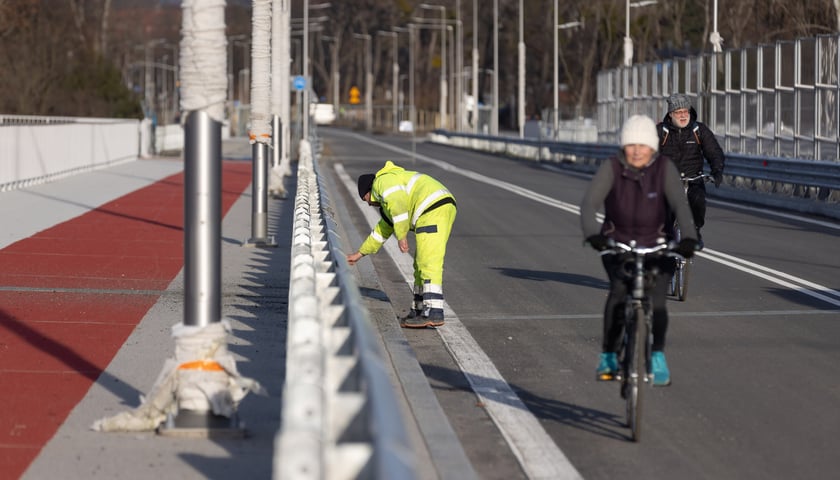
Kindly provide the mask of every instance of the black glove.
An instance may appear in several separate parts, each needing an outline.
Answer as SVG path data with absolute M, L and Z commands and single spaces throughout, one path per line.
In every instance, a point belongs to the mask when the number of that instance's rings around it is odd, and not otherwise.
M 591 236 L 586 239 L 586 243 L 587 243 L 593 248 L 598 251 L 602 251 L 606 249 L 610 246 L 610 238 L 605 236 L 601 234 L 597 234 Z
M 698 245 L 698 241 L 690 238 L 682 239 L 674 249 L 674 252 L 678 254 L 687 259 L 692 258 Z
M 718 188 L 722 182 L 723 178 L 722 173 L 721 171 L 717 171 L 712 173 L 712 175 L 715 187 Z

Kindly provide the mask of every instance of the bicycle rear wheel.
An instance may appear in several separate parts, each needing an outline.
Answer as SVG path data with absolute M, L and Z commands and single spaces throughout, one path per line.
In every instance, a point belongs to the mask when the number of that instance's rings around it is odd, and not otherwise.
M 680 280 L 682 277 L 681 266 L 682 262 L 680 260 L 676 260 L 676 268 L 674 273 L 671 277 L 668 287 L 667 294 L 669 296 L 680 296 Z M 678 243 L 681 238 L 681 233 L 679 225 L 675 220 L 673 225 L 674 241 Z
M 645 346 L 647 337 L 644 308 L 640 305 L 634 309 L 634 318 L 629 328 L 632 330 L 628 332 L 628 345 L 626 346 L 627 374 L 625 381 L 625 393 L 627 424 L 631 431 L 632 440 L 636 442 L 640 441 L 641 433 L 642 404 L 643 394 L 643 384 L 647 375 L 645 359 L 646 355 Z
M 670 296 L 677 296 L 677 292 L 678 292 L 677 288 L 678 284 L 679 264 L 678 264 L 676 269 L 669 282 L 668 286 L 667 295 Z

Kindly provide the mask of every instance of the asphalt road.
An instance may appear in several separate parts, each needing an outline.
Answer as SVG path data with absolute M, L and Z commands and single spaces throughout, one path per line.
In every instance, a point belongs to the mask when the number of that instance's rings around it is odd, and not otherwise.
M 404 331 L 479 477 L 487 479 L 581 477 L 588 478 L 714 479 L 825 478 L 836 476 L 837 431 L 840 427 L 840 291 L 840 224 L 712 201 L 703 233 L 707 248 L 694 261 L 687 302 L 669 300 L 670 322 L 666 352 L 674 381 L 671 387 L 647 390 L 641 443 L 630 442 L 617 384 L 596 382 L 594 372 L 600 347 L 602 311 L 607 284 L 597 253 L 583 246 L 577 209 L 589 178 L 538 164 L 393 137 L 322 128 L 322 172 L 334 176 L 332 201 L 353 203 L 361 207 L 340 222 L 366 233 L 370 227 L 354 189 L 349 193 L 336 173 L 343 169 L 350 178 L 379 169 L 387 159 L 438 178 L 457 196 L 458 215 L 448 249 L 443 290 L 455 319 L 439 330 Z M 386 252 L 371 257 L 383 287 L 398 314 L 406 311 L 411 298 L 404 277 Z M 481 355 L 462 353 L 474 341 Z M 492 389 L 481 389 L 481 379 L 495 382 Z M 491 368 L 490 374 L 477 376 L 477 369 Z

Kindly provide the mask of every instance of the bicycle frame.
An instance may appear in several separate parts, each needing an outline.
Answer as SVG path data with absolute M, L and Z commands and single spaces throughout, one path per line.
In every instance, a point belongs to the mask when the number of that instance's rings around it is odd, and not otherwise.
M 642 384 L 647 383 L 652 385 L 651 362 L 652 330 L 652 311 L 649 298 L 645 291 L 645 278 L 646 274 L 645 261 L 648 256 L 659 255 L 680 256 L 668 251 L 674 244 L 662 244 L 648 248 L 636 247 L 634 242 L 626 244 L 616 242 L 614 247 L 604 250 L 601 254 L 619 254 L 628 253 L 633 257 L 630 261 L 633 265 L 631 287 L 628 293 L 625 310 L 624 335 L 619 357 L 620 363 L 620 375 L 615 379 L 621 381 L 620 393 L 626 402 L 627 425 L 630 429 L 634 441 L 639 442 L 641 433 Z

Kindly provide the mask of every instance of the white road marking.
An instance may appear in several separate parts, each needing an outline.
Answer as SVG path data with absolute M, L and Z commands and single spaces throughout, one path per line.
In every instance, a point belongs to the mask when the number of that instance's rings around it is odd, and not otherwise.
M 722 318 L 741 317 L 796 316 L 816 316 L 829 315 L 833 316 L 840 315 L 840 310 L 836 309 L 829 310 L 754 310 L 732 311 L 698 312 L 677 312 L 669 311 L 669 318 L 703 318 L 718 317 Z M 501 315 L 490 313 L 473 314 L 469 315 L 461 315 L 459 319 L 474 322 L 494 321 L 501 320 L 512 321 L 535 320 L 595 320 L 604 318 L 602 313 L 580 314 L 527 315 Z

